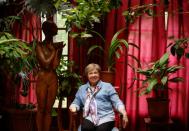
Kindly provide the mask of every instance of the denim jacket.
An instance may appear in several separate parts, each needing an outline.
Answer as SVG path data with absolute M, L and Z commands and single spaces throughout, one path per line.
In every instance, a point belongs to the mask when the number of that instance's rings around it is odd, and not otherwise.
M 97 104 L 97 114 L 99 118 L 99 122 L 98 125 L 99 125 L 106 122 L 112 121 L 116 120 L 115 119 L 114 109 L 116 109 L 118 112 L 120 108 L 125 108 L 124 104 L 123 103 L 120 99 L 114 87 L 109 83 L 103 82 L 104 81 L 99 81 L 97 85 L 100 89 L 98 92 L 95 97 Z M 79 110 L 84 107 L 85 102 L 87 93 L 87 89 L 90 88 L 90 85 L 88 81 L 87 83 L 81 86 L 80 87 L 77 92 L 74 100 L 70 106 L 74 106 Z M 90 116 L 88 116 L 85 118 L 91 121 L 92 121 Z

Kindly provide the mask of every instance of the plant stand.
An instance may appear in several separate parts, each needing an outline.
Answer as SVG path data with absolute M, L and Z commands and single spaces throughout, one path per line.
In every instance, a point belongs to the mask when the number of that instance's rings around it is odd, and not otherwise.
M 35 120 L 36 110 L 25 110 L 15 109 L 11 108 L 13 109 L 4 109 L 3 112 L 4 112 L 2 118 L 6 124 L 4 125 L 7 130 L 8 131 L 37 131 L 36 128 L 36 124 Z
M 169 99 L 152 98 L 151 98 L 147 98 L 148 108 L 148 114 L 151 119 L 151 121 L 168 121 L 169 119 Z
M 152 121 L 151 118 L 144 118 L 145 125 L 146 129 L 146 131 L 171 131 L 171 129 L 173 125 L 174 124 L 172 120 L 170 118 L 168 121 L 156 122 Z

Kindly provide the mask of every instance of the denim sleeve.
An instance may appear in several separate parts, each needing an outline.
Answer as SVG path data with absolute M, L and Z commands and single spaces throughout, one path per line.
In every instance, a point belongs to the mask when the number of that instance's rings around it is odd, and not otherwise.
M 110 85 L 109 90 L 109 96 L 112 103 L 114 107 L 117 111 L 121 108 L 124 108 L 124 104 L 123 103 L 119 97 L 118 94 L 115 89 L 112 85 Z

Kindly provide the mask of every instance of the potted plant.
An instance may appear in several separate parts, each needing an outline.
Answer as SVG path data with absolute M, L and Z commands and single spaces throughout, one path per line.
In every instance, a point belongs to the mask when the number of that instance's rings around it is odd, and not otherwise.
M 126 28 L 122 28 L 116 32 L 113 36 L 111 40 L 111 41 L 106 53 L 102 46 L 96 45 L 91 46 L 89 49 L 87 54 L 89 55 L 97 48 L 104 52 L 104 55 L 107 61 L 106 64 L 107 70 L 103 70 L 101 73 L 101 79 L 107 82 L 114 84 L 115 76 L 115 71 L 114 67 L 116 62 L 116 59 L 119 59 L 124 47 L 128 50 L 129 46 L 132 46 L 138 49 L 139 49 L 139 47 L 133 43 L 129 43 L 123 38 L 118 38 L 120 34 L 124 32 Z M 95 32 L 103 41 L 104 44 L 105 42 L 105 40 L 102 35 L 96 32 Z M 140 61 L 134 56 L 129 54 L 127 55 L 131 57 L 138 62 Z
M 63 55 L 61 58 L 60 64 L 57 69 L 58 81 L 59 86 L 58 89 L 57 99 L 59 100 L 57 112 L 58 113 L 57 118 L 59 131 L 63 129 L 63 124 L 62 126 L 63 121 L 62 114 L 62 102 L 66 96 L 67 98 L 67 105 L 71 105 L 70 104 L 73 100 L 75 94 L 79 87 L 82 83 L 81 76 L 75 72 L 73 70 L 74 66 L 74 62 L 73 61 L 65 60 L 64 57 Z
M 73 61 L 65 60 L 62 56 L 60 63 L 60 64 L 56 71 L 57 71 L 59 87 L 58 90 L 58 96 L 57 96 L 58 98 L 64 96 L 64 97 L 71 96 L 76 92 L 78 88 L 82 83 L 81 76 L 75 72 L 73 70 L 74 66 L 74 62 Z
M 0 17 L 0 59 L 2 63 L 0 66 L 1 74 L 4 75 L 5 82 L 3 83 L 8 83 L 6 80 L 10 82 L 9 83 L 9 85 L 12 81 L 12 85 L 10 85 L 10 89 L 18 85 L 21 79 L 23 80 L 25 87 L 21 93 L 24 96 L 28 95 L 27 94 L 27 86 L 28 82 L 26 78 L 28 72 L 29 72 L 34 68 L 37 66 L 34 52 L 33 51 L 35 44 L 30 44 L 20 39 L 18 39 L 14 36 L 13 25 L 17 22 L 21 23 L 22 21 L 21 17 L 19 16 L 24 12 L 22 12 L 24 8 L 24 2 L 22 1 L 18 2 L 10 1 L 3 1 L 5 2 L 0 2 L 0 6 L 1 12 L 3 12 Z M 6 92 L 5 93 L 5 94 L 9 92 L 10 91 Z M 9 97 L 8 99 L 5 101 L 8 101 Z M 8 87 L 4 88 L 7 89 Z
M 9 125 L 5 124 L 4 127 L 9 129 L 6 130 L 27 130 L 29 131 L 34 130 L 34 126 L 33 126 L 35 122 L 34 117 L 35 111 L 30 109 L 34 109 L 34 105 L 30 104 L 26 105 L 21 105 L 17 103 L 17 96 L 21 93 L 21 95 L 26 96 L 27 94 L 27 89 L 28 88 L 24 88 L 20 93 L 17 87 L 19 87 L 22 78 L 26 85 L 25 87 L 27 86 L 27 79 L 25 79 L 28 72 L 30 72 L 36 66 L 34 53 L 33 51 L 33 47 L 32 43 L 31 45 L 24 41 L 15 37 L 12 31 L 12 26 L 14 22 L 19 20 L 20 23 L 21 19 L 19 16 L 20 12 L 22 12 L 23 6 L 23 2 L 5 1 L 7 2 L 0 2 L 1 12 L 3 12 L 3 14 L 1 14 L 0 21 L 0 59 L 1 63 L 0 68 L 0 72 L 1 76 L 3 76 L 1 83 L 0 81 L 2 91 L 1 96 L 1 104 L 0 111 L 1 109 L 3 113 L 2 116 L 2 120 L 6 122 L 4 123 L 9 123 Z M 24 126 L 23 122 L 25 122 Z M 29 125 L 27 124 L 25 123 L 29 123 Z M 32 128 L 27 128 L 30 127 Z
M 35 107 L 31 104 L 27 105 L 21 105 L 17 104 L 16 96 L 19 94 L 15 93 L 18 91 L 16 87 L 19 87 L 20 79 L 27 80 L 26 77 L 21 77 L 26 75 L 23 74 L 27 74 L 27 72 L 31 71 L 33 67 L 32 63 L 34 57 L 32 51 L 32 47 L 30 46 L 25 42 L 16 38 L 11 34 L 7 32 L 0 32 L 0 59 L 1 63 L 0 68 L 1 74 L 3 77 L 2 85 L 1 86 L 3 89 L 2 99 L 2 103 L 3 103 L 1 107 L 4 114 L 3 113 L 3 118 L 6 122 L 11 122 L 11 125 L 7 126 L 12 130 L 17 129 L 21 129 L 25 130 L 29 126 L 23 126 L 23 121 L 27 122 L 28 118 L 30 118 L 30 122 L 34 122 L 34 116 L 34 112 L 28 109 L 32 109 Z M 27 95 L 27 92 L 24 88 L 23 92 L 18 92 L 25 96 Z M 31 128 L 27 130 L 33 130 L 33 125 L 32 125 Z M 18 108 L 21 109 L 25 109 L 23 110 L 18 110 Z M 35 124 L 33 123 L 29 123 L 31 124 Z
M 184 78 L 176 76 L 172 77 L 170 76 L 175 73 L 179 70 L 183 68 L 183 66 L 177 65 L 169 65 L 169 54 L 167 53 L 165 53 L 160 59 L 150 64 L 148 68 L 147 66 L 147 69 L 144 69 L 140 68 L 136 71 L 140 74 L 146 77 L 143 78 L 145 79 L 140 79 L 138 80 L 142 81 L 142 88 L 141 86 L 138 90 L 140 95 L 145 95 L 153 92 L 155 97 L 147 98 L 149 115 L 153 120 L 167 120 L 169 117 L 169 104 L 168 91 L 169 87 L 168 86 L 168 82 L 174 82 L 176 83 L 184 80 L 182 79 Z M 154 107 L 155 105 L 154 101 L 155 102 L 157 103 L 157 107 Z M 150 104 L 152 104 L 153 107 L 152 108 Z M 166 111 L 164 112 L 159 112 L 161 111 Z M 153 113 L 155 114 L 150 114 Z
M 32 48 L 34 48 L 27 43 L 14 37 L 13 35 L 7 32 L 0 32 L 0 59 L 2 63 L 0 67 L 1 71 L 2 70 L 1 74 L 2 73 L 9 78 L 10 76 L 11 81 L 14 81 L 14 83 L 19 83 L 20 79 L 17 78 L 23 78 L 21 79 L 26 80 L 24 76 L 36 66 L 34 54 L 33 55 Z M 22 93 L 24 95 L 26 95 L 26 91 L 24 89 Z
M 114 35 L 111 40 L 110 44 L 107 50 L 107 70 L 101 72 L 101 76 L 102 80 L 109 82 L 113 84 L 114 84 L 115 76 L 114 67 L 115 63 L 115 59 L 119 59 L 120 58 L 120 54 L 123 50 L 123 47 L 128 48 L 128 46 L 129 46 L 127 41 L 123 38 L 118 38 L 119 34 L 123 32 L 125 29 L 126 28 L 121 28 L 123 29 L 118 30 Z

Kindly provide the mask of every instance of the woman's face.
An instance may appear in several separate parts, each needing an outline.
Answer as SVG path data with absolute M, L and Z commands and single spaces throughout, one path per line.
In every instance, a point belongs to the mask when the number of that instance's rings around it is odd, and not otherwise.
M 87 75 L 89 82 L 92 86 L 95 86 L 98 82 L 100 79 L 100 72 L 99 74 L 98 70 L 94 69 L 94 70 L 89 71 Z

